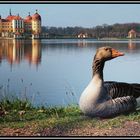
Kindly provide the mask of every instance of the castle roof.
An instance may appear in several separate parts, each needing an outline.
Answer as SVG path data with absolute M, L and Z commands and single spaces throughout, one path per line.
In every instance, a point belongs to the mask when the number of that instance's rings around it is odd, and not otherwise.
M 41 17 L 38 13 L 36 9 L 36 13 L 32 16 L 32 20 L 40 20 L 41 22 Z
M 31 22 L 32 18 L 30 15 L 30 12 L 29 14 L 25 19 L 24 21 L 27 22 Z
M 41 16 L 38 14 L 37 9 L 35 14 L 31 16 L 29 12 L 29 15 L 24 19 L 19 16 L 19 14 L 17 15 L 12 15 L 11 13 L 11 9 L 10 12 L 8 16 L 4 19 L 2 19 L 0 18 L 2 21 L 3 22 L 11 22 L 13 20 L 22 20 L 23 19 L 24 21 L 29 23 L 30 22 L 33 20 L 36 20 L 41 21 Z M 1 17 L 1 16 L 0 15 L 0 17 Z
M 13 20 L 21 20 L 22 19 L 18 14 L 17 16 L 13 15 L 8 15 L 10 16 L 7 16 L 6 20 L 12 21 Z
M 135 33 L 137 32 L 133 29 L 132 28 L 129 32 L 129 34 L 131 33 Z

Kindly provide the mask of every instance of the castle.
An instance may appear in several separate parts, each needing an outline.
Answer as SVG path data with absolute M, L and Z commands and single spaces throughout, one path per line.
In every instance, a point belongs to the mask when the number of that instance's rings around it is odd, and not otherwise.
M 4 19 L 3 19 L 0 14 L 0 37 L 3 38 L 16 38 L 14 39 L 23 38 L 31 38 L 33 39 L 40 38 L 41 32 L 41 16 L 39 15 L 37 10 L 36 9 L 36 13 L 31 16 L 29 12 L 29 15 L 25 18 L 23 18 L 18 15 L 20 14 L 16 15 L 12 15 L 11 10 L 10 8 L 9 15 Z

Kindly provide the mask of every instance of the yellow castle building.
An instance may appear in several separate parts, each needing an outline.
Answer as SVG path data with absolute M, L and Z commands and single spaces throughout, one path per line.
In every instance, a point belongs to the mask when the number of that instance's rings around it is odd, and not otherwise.
M 36 13 L 31 16 L 29 12 L 29 15 L 27 17 L 23 18 L 18 15 L 20 14 L 16 15 L 12 15 L 11 11 L 10 9 L 9 14 L 6 18 L 2 18 L 0 14 L 0 37 L 5 38 L 32 38 L 32 39 L 36 38 L 40 38 L 41 32 L 41 16 L 39 15 L 37 10 L 36 9 Z

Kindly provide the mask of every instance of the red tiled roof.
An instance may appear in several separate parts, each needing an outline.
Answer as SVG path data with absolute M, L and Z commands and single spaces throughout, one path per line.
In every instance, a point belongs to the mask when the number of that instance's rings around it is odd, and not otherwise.
M 36 12 L 34 15 L 30 16 L 30 13 L 25 19 L 21 18 L 18 14 L 17 16 L 15 15 L 10 15 L 8 16 L 4 19 L 1 20 L 4 22 L 6 22 L 14 20 L 21 20 L 22 19 L 26 22 L 31 22 L 33 20 L 40 20 L 41 22 L 41 16 L 37 13 L 37 9 Z
M 16 17 L 14 16 L 11 15 L 7 16 L 6 20 L 10 20 L 10 21 L 14 19 Z
M 8 15 L 10 16 L 7 16 L 6 20 L 10 20 L 8 21 L 15 20 L 21 20 L 22 18 L 18 15 L 19 16 L 12 15 Z
M 128 32 L 131 33 L 136 33 L 136 31 L 132 29 Z
M 32 21 L 33 20 L 25 19 L 24 18 L 24 22 L 28 23 Z
M 16 15 L 14 19 L 17 20 L 21 20 L 22 18 L 18 15 L 17 17 Z
M 29 14 L 25 19 L 25 20 L 29 21 L 33 19 L 32 18 Z
M 37 13 L 35 13 L 32 17 L 33 20 L 41 20 L 41 16 Z

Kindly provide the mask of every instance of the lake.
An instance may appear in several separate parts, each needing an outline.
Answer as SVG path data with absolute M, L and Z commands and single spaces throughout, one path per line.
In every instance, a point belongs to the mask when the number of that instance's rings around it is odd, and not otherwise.
M 0 98 L 7 96 L 17 96 L 21 99 L 30 99 L 34 106 L 65 106 L 71 104 L 77 104 L 80 96 L 85 87 L 87 86 L 90 81 L 92 77 L 92 62 L 97 48 L 104 46 L 110 46 L 119 50 L 125 53 L 125 56 L 114 59 L 110 61 L 106 62 L 104 70 L 104 80 L 117 81 L 133 83 L 140 83 L 140 41 L 98 41 L 91 39 L 46 39 L 42 40 L 0 40 Z

